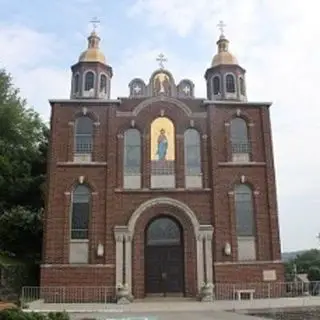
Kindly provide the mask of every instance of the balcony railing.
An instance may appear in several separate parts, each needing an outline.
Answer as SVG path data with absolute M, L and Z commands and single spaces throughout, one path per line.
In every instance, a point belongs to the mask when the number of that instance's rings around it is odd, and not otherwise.
M 242 154 L 247 153 L 247 154 L 251 153 L 251 143 L 249 142 L 244 142 L 240 141 L 238 142 L 232 142 L 232 153 L 238 153 Z

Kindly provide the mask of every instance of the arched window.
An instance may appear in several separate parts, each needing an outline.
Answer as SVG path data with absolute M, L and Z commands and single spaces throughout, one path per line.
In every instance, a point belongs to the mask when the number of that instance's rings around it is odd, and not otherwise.
M 248 185 L 242 184 L 240 185 L 236 185 L 234 190 L 235 202 L 236 233 L 237 234 L 238 260 L 242 261 L 247 260 L 256 260 L 255 229 L 255 219 L 253 202 L 252 191 Z
M 124 183 L 124 188 L 133 189 L 139 189 L 141 186 L 141 137 L 140 132 L 136 129 L 130 129 L 125 132 L 124 137 L 124 161 L 123 165 Z
M 249 155 L 251 150 L 250 143 L 248 137 L 248 131 L 247 124 L 245 120 L 239 117 L 235 117 L 231 122 L 230 130 L 232 147 L 233 161 L 241 161 L 245 162 L 249 161 Z
M 85 89 L 83 90 L 88 91 L 89 91 L 89 90 L 94 88 L 94 73 L 92 71 L 88 71 L 85 75 Z
M 220 78 L 217 76 L 216 75 L 213 79 L 213 87 L 214 95 L 222 94 L 221 93 L 220 82 Z
M 233 75 L 232 74 L 228 74 L 226 77 L 226 92 L 229 93 L 235 93 L 235 80 Z
M 75 146 L 74 150 L 75 154 L 77 160 L 80 160 L 82 154 L 83 155 L 90 155 L 90 159 L 86 157 L 84 161 L 91 161 L 91 155 L 93 148 L 93 123 L 92 119 L 86 116 L 81 116 L 76 120 L 75 127 Z
M 252 194 L 252 190 L 248 185 L 242 184 L 235 186 L 235 204 L 236 224 L 237 236 L 241 237 L 242 236 L 254 236 L 255 232 L 254 219 L 253 209 Z
M 186 188 L 202 188 L 201 165 L 201 148 L 200 135 L 198 131 L 194 129 L 187 129 L 184 134 L 184 149 L 185 171 L 185 182 Z
M 107 92 L 107 79 L 106 75 L 102 74 L 101 73 L 100 80 L 100 85 L 99 92 L 102 93 L 106 94 Z
M 244 96 L 245 96 L 245 85 L 244 80 L 241 76 L 239 79 L 240 94 Z
M 124 139 L 124 170 L 125 174 L 140 174 L 141 158 L 141 141 L 140 132 L 136 129 L 130 129 L 125 132 Z
M 187 129 L 184 134 L 184 143 L 185 165 L 185 174 L 188 175 L 197 175 L 201 173 L 201 155 L 200 140 L 200 136 L 198 131 L 194 129 Z
M 159 246 L 168 245 L 180 245 L 181 241 L 181 232 L 180 227 L 175 221 L 170 218 L 166 217 L 162 217 L 152 221 L 147 230 L 147 246 L 154 246 L 161 245 Z
M 87 186 L 83 185 L 77 185 L 74 190 L 72 196 L 72 202 L 71 233 L 71 239 L 77 239 L 81 240 L 88 239 L 89 220 L 90 216 L 90 191 Z
M 74 93 L 79 93 L 80 91 L 80 75 L 77 73 L 74 77 Z

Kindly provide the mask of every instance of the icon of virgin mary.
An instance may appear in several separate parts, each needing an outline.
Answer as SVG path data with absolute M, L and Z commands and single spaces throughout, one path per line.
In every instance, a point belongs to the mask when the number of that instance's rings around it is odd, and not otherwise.
M 164 129 L 161 129 L 158 137 L 157 144 L 157 151 L 156 155 L 158 156 L 158 160 L 166 160 L 167 151 L 168 147 L 168 140 L 166 136 L 165 131 Z

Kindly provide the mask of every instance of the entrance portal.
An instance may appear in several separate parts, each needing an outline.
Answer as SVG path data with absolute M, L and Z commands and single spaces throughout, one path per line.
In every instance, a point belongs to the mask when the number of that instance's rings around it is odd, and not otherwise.
M 160 294 L 164 296 L 172 294 L 178 294 L 183 295 L 184 289 L 184 256 L 182 230 L 180 224 L 175 220 L 169 217 L 163 216 L 155 219 L 146 227 L 145 242 L 145 267 L 146 277 L 145 275 L 146 294 Z

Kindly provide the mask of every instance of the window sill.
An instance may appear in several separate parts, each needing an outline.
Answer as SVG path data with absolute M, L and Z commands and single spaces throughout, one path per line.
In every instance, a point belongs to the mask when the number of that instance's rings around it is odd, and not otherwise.
M 216 266 L 233 265 L 257 265 L 274 264 L 281 264 L 284 262 L 280 260 L 269 261 L 255 260 L 244 260 L 240 261 L 240 260 L 238 261 L 234 261 L 218 262 L 214 262 L 215 267 Z
M 64 167 L 92 167 L 107 166 L 107 162 L 57 162 L 57 166 Z
M 82 268 L 115 268 L 115 265 L 113 264 L 100 264 L 78 263 L 71 263 L 67 264 L 42 264 L 41 267 L 44 268 L 75 268 L 73 267 Z
M 260 166 L 265 166 L 266 164 L 266 162 L 220 162 L 219 161 L 218 166 L 227 167 L 239 166 L 243 167 L 244 166 L 248 167 L 253 166 L 255 167 Z
M 147 189 L 148 188 L 142 189 L 129 189 L 117 188 L 113 190 L 117 193 L 182 193 L 182 192 L 186 193 L 193 192 L 193 193 L 200 192 L 206 192 L 211 191 L 211 188 L 187 188 L 189 189 L 183 188 L 168 189 L 164 188 L 157 188 L 151 189 L 153 188 Z

